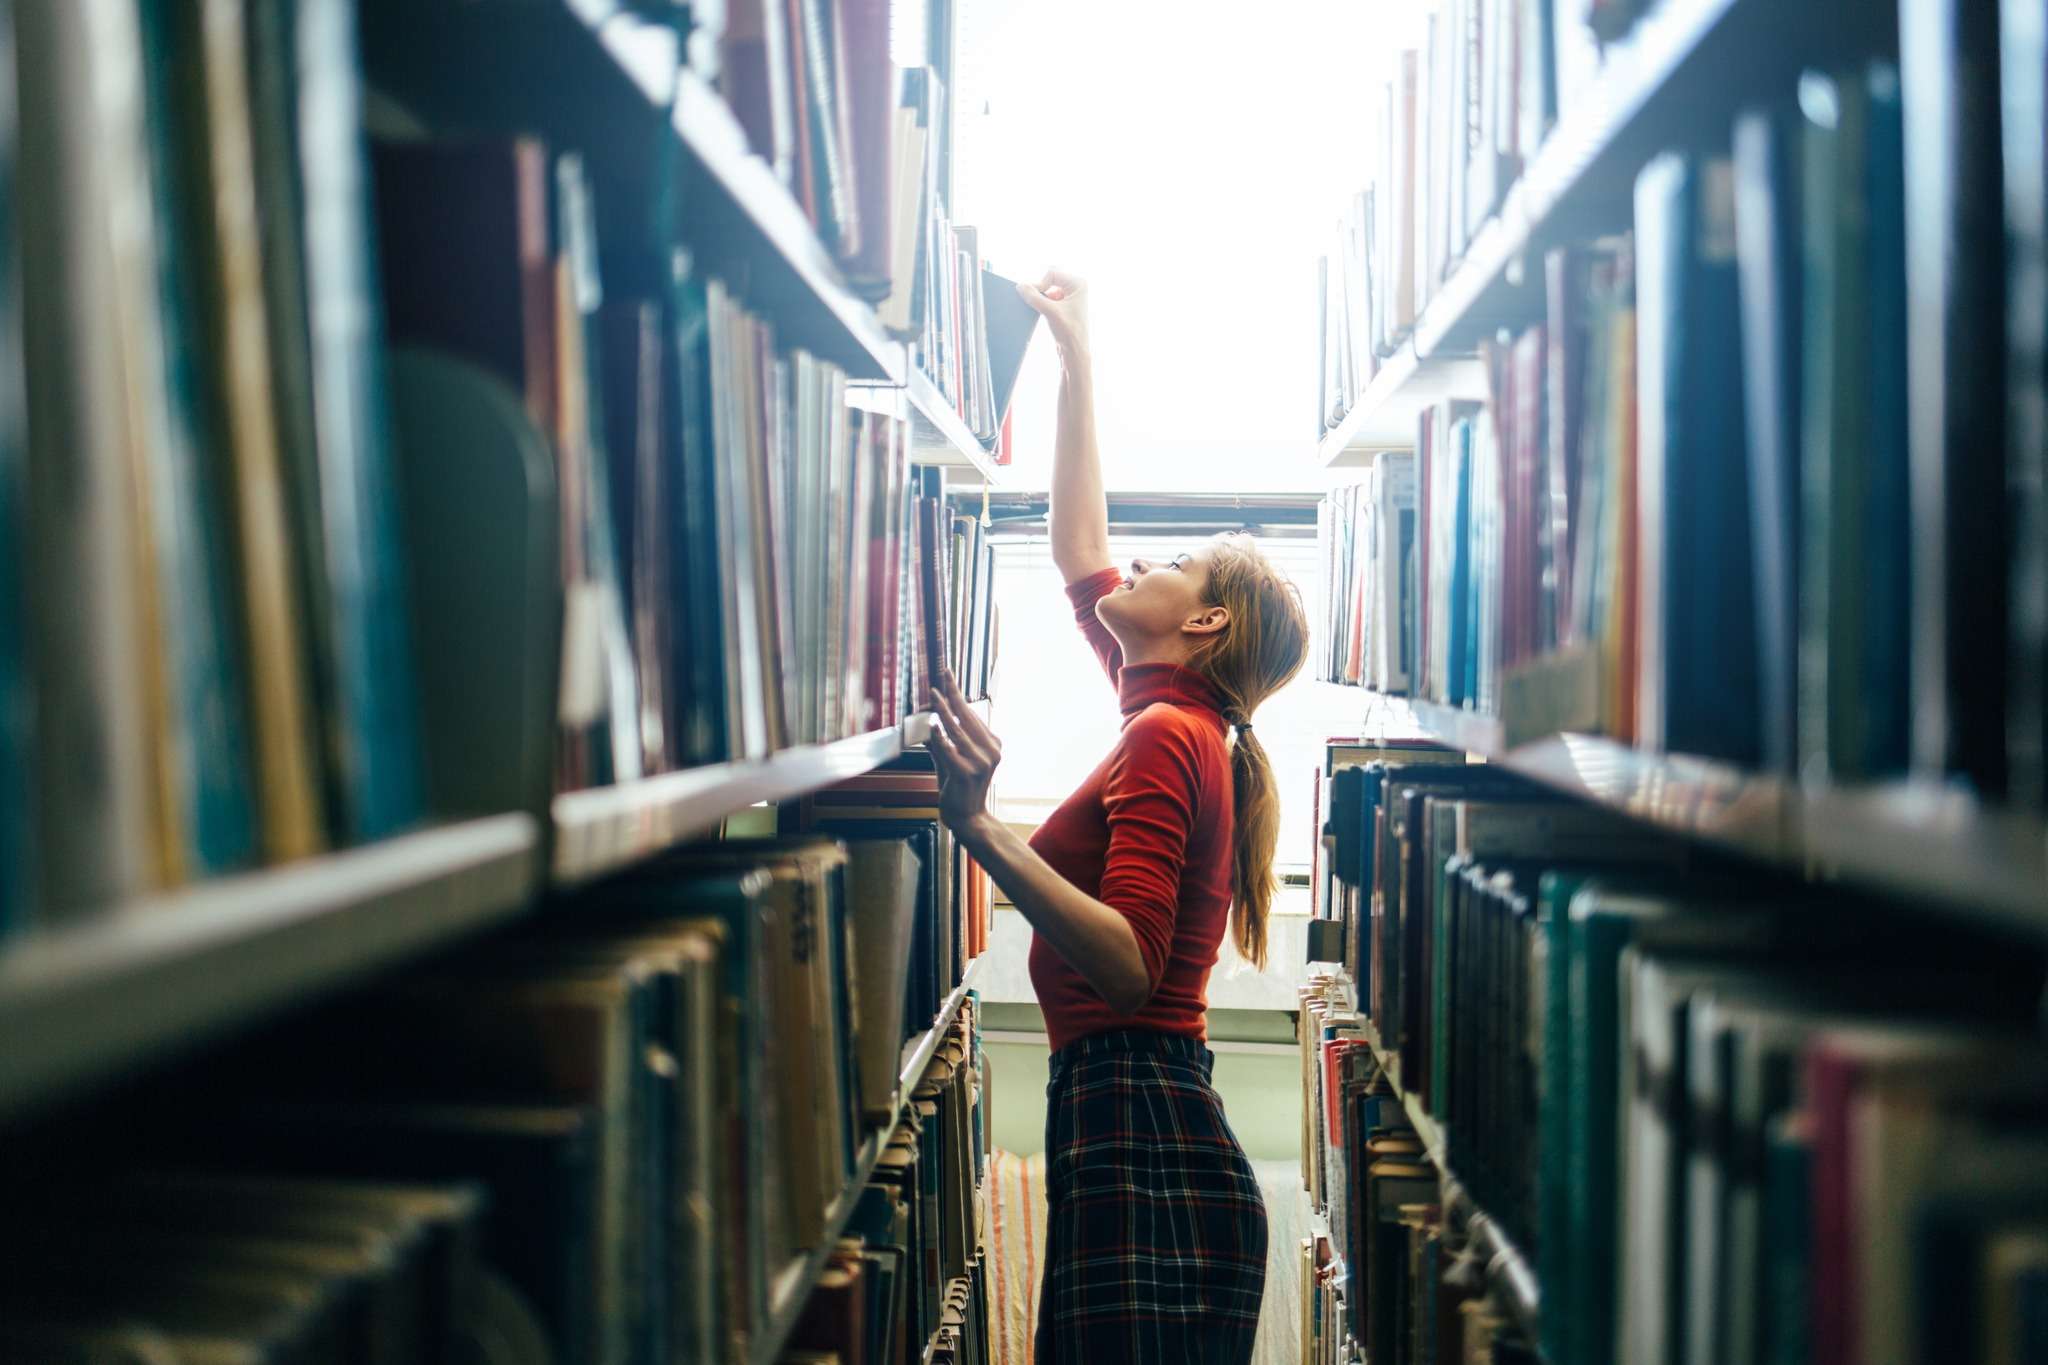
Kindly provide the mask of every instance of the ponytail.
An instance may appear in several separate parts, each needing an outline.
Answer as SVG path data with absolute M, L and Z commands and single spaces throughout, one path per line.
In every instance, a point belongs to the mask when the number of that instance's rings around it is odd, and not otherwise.
M 1234 799 L 1233 900 L 1231 923 L 1233 940 L 1241 956 L 1257 968 L 1264 968 L 1267 952 L 1267 922 L 1277 883 L 1272 870 L 1280 820 L 1279 800 L 1270 760 L 1248 723 L 1238 726 L 1230 752 Z
M 1279 800 L 1270 760 L 1252 731 L 1251 712 L 1299 671 L 1307 655 L 1309 622 L 1297 587 L 1273 568 L 1248 535 L 1234 534 L 1217 537 L 1208 577 L 1207 599 L 1229 610 L 1229 626 L 1206 639 L 1189 662 L 1223 695 L 1225 720 L 1236 730 L 1231 752 L 1234 810 L 1232 934 L 1240 954 L 1257 968 L 1266 965 L 1268 918 L 1277 883 L 1272 870 L 1280 820 Z

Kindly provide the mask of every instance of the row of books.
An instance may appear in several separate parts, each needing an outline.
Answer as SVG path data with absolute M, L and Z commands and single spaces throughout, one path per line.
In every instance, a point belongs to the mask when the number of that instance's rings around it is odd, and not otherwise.
M 935 888 L 930 842 L 870 833 L 704 844 L 572 897 L 527 925 L 298 1019 L 116 1101 L 115 1112 L 41 1134 L 53 1154 L 12 1169 L 39 1189 L 43 1162 L 74 1163 L 88 1181 L 111 1169 L 190 1166 L 313 1177 L 478 1184 L 488 1202 L 481 1249 L 507 1283 L 507 1326 L 538 1337 L 544 1359 L 572 1362 L 741 1361 L 787 1300 L 800 1261 L 836 1234 L 865 1155 L 882 1143 L 877 1182 L 920 1180 L 900 1200 L 938 1199 L 938 1171 L 948 1173 L 941 1208 L 911 1225 L 927 1248 L 972 1246 L 972 1195 L 982 1143 L 966 1063 L 971 1013 L 940 1042 L 937 1060 L 908 1097 L 898 1090 L 906 1042 L 931 1028 L 962 951 Z M 203 1335 L 207 1310 L 163 1290 L 139 1263 L 129 1297 L 89 1280 L 89 1260 L 52 1267 L 49 1294 L 22 1267 L 0 1318 L 82 1331 L 133 1319 L 176 1335 Z M 918 1347 L 937 1329 L 939 1283 L 958 1274 L 957 1256 L 930 1266 L 915 1261 Z M 47 1213 L 15 1222 L 53 1240 L 89 1237 L 63 1227 L 62 1202 L 21 1204 Z M 225 1233 L 200 1215 L 184 1224 L 194 1239 Z M 414 1359 L 416 1355 L 312 1355 L 306 1359 Z M 457 1307 L 444 1300 L 418 1308 L 444 1319 Z M 905 1100 L 913 1112 L 905 1133 L 892 1134 Z M 886 1235 L 902 1236 L 890 1206 Z
M 970 1002 L 952 1026 L 910 1097 L 903 1120 L 890 1135 L 873 1174 L 861 1193 L 782 1357 L 783 1365 L 924 1365 L 925 1361 L 978 1365 L 989 1359 L 987 1271 L 980 1249 L 978 1193 L 985 1173 L 987 1140 L 979 1087 L 982 1065 Z
M 1329 1229 L 1301 1242 L 1304 1359 L 1323 1365 L 1359 1365 L 1372 1362 L 1482 1361 L 1492 1365 L 1532 1365 L 1538 1358 L 1531 1344 L 1462 1264 L 1470 1260 L 1467 1239 L 1446 1222 L 1447 1196 L 1440 1176 L 1373 1052 L 1359 1037 L 1339 981 L 1318 975 L 1300 990 L 1304 1100 L 1302 1161 L 1305 1187 Z
M 1322 600 L 1325 607 L 1323 679 L 1334 683 L 1360 685 L 1385 694 L 1406 694 L 1415 663 L 1408 657 L 1413 634 L 1402 628 L 1402 604 L 1412 600 L 1416 526 L 1413 456 L 1389 452 L 1377 457 L 1365 482 L 1333 489 L 1319 506 L 1318 542 L 1321 548 Z
M 1935 937 L 1898 912 L 1719 865 L 1652 832 L 1481 769 L 1388 755 L 1331 774 L 1335 874 L 1370 921 L 1345 934 L 1343 1008 L 1328 1011 L 1321 1065 L 1354 1145 L 1323 1161 L 1352 1207 L 1331 1219 L 1336 1249 L 1352 1268 L 1352 1318 L 1378 1285 L 1382 1208 L 1351 1172 L 1379 1170 L 1375 1129 L 1427 1113 L 1443 1137 L 1434 1157 L 1537 1269 L 1543 1355 L 1557 1361 L 1912 1361 L 1992 1358 L 2027 1330 L 2033 1262 L 1999 1258 L 2041 1209 L 2047 1059 L 2033 1014 L 2044 970 L 2041 955 L 1955 933 Z
M 700 18 L 688 50 L 699 73 L 715 80 L 745 129 L 752 147 L 789 187 L 853 288 L 875 303 L 883 327 L 913 341 L 915 361 L 981 442 L 1007 463 L 1007 447 L 999 440 L 1007 403 L 991 366 L 991 309 L 1010 306 L 1007 296 L 987 302 L 976 229 L 954 223 L 951 212 L 953 14 L 950 1 L 916 7 L 910 20 L 879 0 L 743 0 Z M 917 63 L 898 67 L 899 55 Z
M 1437 0 L 1423 17 L 1422 45 L 1392 53 L 1385 78 L 1369 86 L 1366 98 L 1374 132 L 1368 143 L 1366 183 L 1343 208 L 1331 251 L 1319 262 L 1320 387 L 1317 434 L 1339 426 L 1393 349 L 1403 340 L 1558 120 L 1595 88 L 1610 45 L 1630 31 L 1643 5 L 1590 0 Z
M 1868 780 L 1913 773 L 1961 781 L 1982 795 L 2038 809 L 2048 797 L 2040 737 L 2048 659 L 2048 561 L 2032 471 L 2038 447 L 2021 421 L 2048 386 L 2023 335 L 2002 350 L 1909 313 L 1908 229 L 1932 231 L 1906 210 L 1925 197 L 1905 175 L 1901 149 L 1916 108 L 1932 118 L 1966 94 L 1877 65 L 1803 77 L 1798 99 L 1744 111 L 1722 156 L 1659 155 L 1636 178 L 1632 235 L 1551 252 L 1545 263 L 1546 318 L 1486 348 L 1489 400 L 1438 404 L 1421 418 L 1415 455 L 1416 562 L 1397 603 L 1370 581 L 1338 588 L 1372 628 L 1404 634 L 1419 667 L 1408 688 L 1422 698 L 1503 714 L 1514 731 L 1597 730 L 1651 751 L 1691 753 L 1809 779 Z M 1982 256 L 2027 261 L 2026 213 L 2012 205 L 2005 231 L 1974 247 L 1953 288 L 1993 289 L 1996 315 L 2020 329 L 2037 287 L 1977 280 Z M 1982 399 L 1966 409 L 1914 379 L 1945 364 L 1970 373 L 1949 388 Z M 1381 487 L 1407 487 L 1391 454 L 1374 474 Z M 2007 158 L 2016 181 L 2031 163 L 2022 147 Z
M 23 298 L 0 323 L 0 373 L 18 396 L 0 420 L 0 864 L 0 934 L 87 914 L 193 880 L 384 837 L 436 814 L 537 807 L 547 793 L 885 728 L 912 709 L 923 573 L 949 590 L 942 538 L 918 544 L 905 423 L 847 408 L 844 375 L 804 352 L 777 348 L 771 326 L 683 252 L 653 273 L 600 261 L 595 197 L 579 156 L 524 137 L 364 141 L 353 6 L 346 0 L 249 0 L 215 25 L 118 0 L 90 22 L 67 6 L 32 6 L 17 17 L 21 118 L 3 153 L 19 170 L 6 265 Z
M 854 289 L 883 305 L 884 317 L 912 307 L 916 259 L 951 152 L 950 110 L 945 106 L 942 65 L 897 66 L 897 40 L 909 40 L 904 17 L 883 0 L 736 0 L 728 5 L 691 11 L 687 59 L 697 75 L 715 84 L 737 118 L 753 150 L 789 189 Z M 951 5 L 944 2 L 920 8 L 926 31 L 909 44 L 939 62 L 950 52 Z
M 416 822 L 422 810 L 409 617 L 376 303 L 351 10 L 345 5 L 260 0 L 205 28 L 183 8 L 30 4 L 9 13 L 4 78 L 21 106 L 2 139 L 5 304 L 0 317 L 0 761 L 0 935 L 33 916 L 55 921 L 225 870 L 381 837 Z

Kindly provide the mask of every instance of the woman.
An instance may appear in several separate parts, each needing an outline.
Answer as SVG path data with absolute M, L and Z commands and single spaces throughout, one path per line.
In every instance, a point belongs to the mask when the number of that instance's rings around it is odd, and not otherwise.
M 1263 1289 L 1267 1238 L 1265 1211 L 1250 1165 L 1211 1086 L 1204 989 L 1227 924 L 1242 955 L 1263 964 L 1278 812 L 1269 763 L 1251 732 L 1254 709 L 1298 671 L 1307 650 L 1307 622 L 1298 594 L 1245 536 L 1222 536 L 1165 564 L 1134 560 L 1127 576 L 1110 566 L 1106 507 L 1095 441 L 1083 284 L 1057 271 L 1020 291 L 1048 321 L 1063 368 L 1050 512 L 1052 549 L 1081 627 L 1116 688 L 1125 726 L 1113 751 L 1026 844 L 988 812 L 986 797 L 1001 745 L 944 679 L 936 701 L 942 724 L 934 740 L 946 823 L 1034 926 L 1030 968 L 1053 1050 L 1048 1098 L 1048 1246 L 1037 1343 L 1039 1365 L 1250 1361 Z

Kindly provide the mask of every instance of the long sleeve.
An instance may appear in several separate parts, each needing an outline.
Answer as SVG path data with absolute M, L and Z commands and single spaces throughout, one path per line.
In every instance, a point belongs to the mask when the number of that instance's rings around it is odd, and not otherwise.
M 1137 716 L 1127 728 L 1106 773 L 1102 799 L 1110 836 L 1098 896 L 1126 917 L 1136 934 L 1151 988 L 1156 992 L 1170 957 L 1188 845 L 1201 797 L 1201 765 L 1190 721 L 1174 710 L 1159 707 Z
M 1112 566 L 1067 585 L 1065 590 L 1074 608 L 1077 624 L 1104 668 L 1113 686 L 1119 683 L 1123 660 L 1120 646 L 1095 614 L 1096 604 L 1122 583 L 1122 574 Z

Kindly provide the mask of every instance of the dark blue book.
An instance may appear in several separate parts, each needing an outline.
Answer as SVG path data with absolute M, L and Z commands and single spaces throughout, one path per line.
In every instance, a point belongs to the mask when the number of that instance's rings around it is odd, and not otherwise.
M 1755 593 L 1753 589 L 1746 437 L 1741 406 L 1729 398 L 1742 392 L 1740 307 L 1735 256 L 1733 169 L 1729 162 L 1666 153 L 1647 165 L 1636 180 L 1635 219 L 1639 431 L 1638 472 L 1639 534 L 1648 552 L 1641 557 L 1637 741 L 1651 752 L 1684 752 L 1755 766 L 1760 756 Z
M 1797 769 L 1800 397 L 1802 356 L 1798 154 L 1800 128 L 1797 108 L 1770 104 L 1741 113 L 1734 129 L 1735 215 L 1742 318 L 1743 392 L 1746 419 L 1759 685 L 1761 762 L 1767 771 L 1789 775 Z
M 2007 487 L 2006 353 L 1996 339 L 2007 304 L 1998 70 L 1999 5 L 1981 0 L 1900 0 L 1898 8 L 1904 166 L 1906 252 L 1915 272 L 1907 306 L 1913 542 L 1916 550 L 1912 656 L 1913 767 L 1928 778 L 1953 778 L 1988 798 L 2006 791 L 2007 676 L 2005 655 L 2012 541 Z
M 1907 276 L 1904 229 L 1903 128 L 1896 69 L 1878 63 L 1864 73 L 1865 112 L 1864 172 L 1866 371 L 1854 384 L 1870 403 L 1863 489 L 1864 544 L 1872 551 L 1862 556 L 1856 581 L 1862 629 L 1854 667 L 1856 706 L 1851 718 L 1848 765 L 1858 777 L 1870 778 L 1901 774 L 1909 763 L 1912 594 L 1918 555 L 1911 528 L 1911 474 L 1909 453 Z

